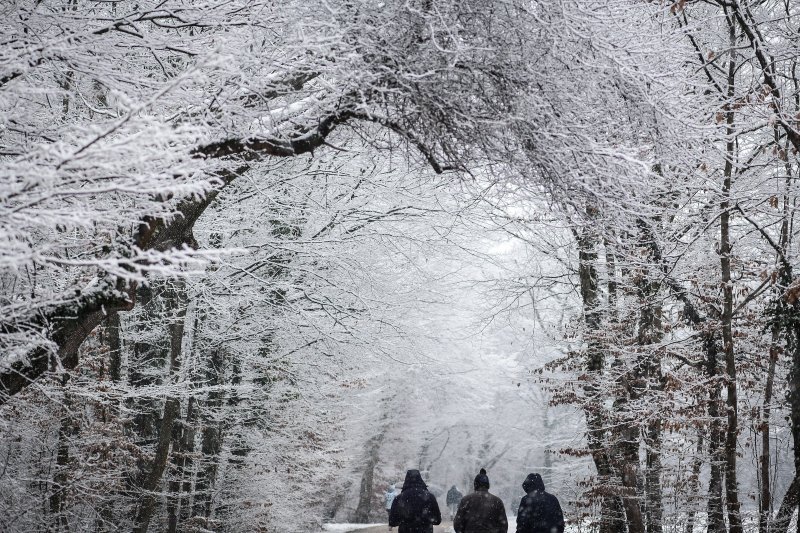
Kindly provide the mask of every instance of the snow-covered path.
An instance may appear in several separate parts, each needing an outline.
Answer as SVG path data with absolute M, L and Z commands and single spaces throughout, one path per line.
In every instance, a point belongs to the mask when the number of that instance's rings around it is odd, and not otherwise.
M 324 532 L 329 533 L 388 533 L 389 531 L 387 524 L 370 525 L 360 524 L 326 524 L 324 527 Z M 448 521 L 434 527 L 434 533 L 452 533 L 452 522 Z M 390 530 L 394 533 L 397 533 L 397 527 Z

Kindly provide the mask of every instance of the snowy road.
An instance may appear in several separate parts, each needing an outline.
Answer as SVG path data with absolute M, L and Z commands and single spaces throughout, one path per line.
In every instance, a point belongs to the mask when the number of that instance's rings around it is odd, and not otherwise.
M 389 530 L 386 524 L 373 525 L 369 526 L 352 524 L 326 524 L 324 531 L 330 533 L 387 533 Z M 452 533 L 452 522 L 448 521 L 434 527 L 434 533 Z M 397 528 L 393 528 L 391 532 L 397 533 Z

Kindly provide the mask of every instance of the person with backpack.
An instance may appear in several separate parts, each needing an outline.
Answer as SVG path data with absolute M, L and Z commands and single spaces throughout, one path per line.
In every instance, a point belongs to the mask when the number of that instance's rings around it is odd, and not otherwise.
M 505 508 L 501 499 L 488 492 L 490 483 L 485 469 L 481 468 L 479 473 L 474 480 L 474 492 L 464 497 L 460 503 L 453 524 L 454 529 L 456 533 L 508 533 L 508 523 Z
M 441 516 L 439 507 L 435 496 L 429 492 L 418 470 L 408 470 L 405 479 L 400 495 L 394 498 L 389 515 L 389 528 L 398 527 L 398 533 L 433 533 L 433 525 L 441 524 Z
M 546 492 L 543 480 L 538 473 L 529 473 L 522 485 L 526 494 L 521 501 L 518 509 L 516 522 L 517 524 L 516 533 L 563 533 L 565 524 L 562 510 L 558 499 L 553 495 Z
M 449 509 L 450 513 L 450 519 L 453 520 L 458 507 L 463 497 L 462 493 L 461 493 L 454 484 L 448 491 L 446 497 L 446 503 Z

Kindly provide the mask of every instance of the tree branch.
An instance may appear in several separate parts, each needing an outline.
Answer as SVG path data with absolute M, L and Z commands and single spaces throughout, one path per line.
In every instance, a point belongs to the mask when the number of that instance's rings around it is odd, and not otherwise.
M 785 256 L 782 249 L 772 238 L 768 233 L 749 217 L 745 213 L 738 203 L 734 207 L 734 209 L 738 210 L 744 219 L 754 227 L 774 250 L 778 256 L 778 258 L 784 269 L 788 272 L 792 271 L 791 265 Z
M 49 337 L 57 347 L 55 354 L 50 346 L 38 346 L 30 350 L 27 356 L 0 370 L 0 406 L 49 370 L 58 368 L 73 369 L 78 365 L 78 349 L 87 336 L 101 323 L 109 311 L 133 309 L 136 284 L 122 279 L 108 280 L 105 285 L 67 303 L 41 312 L 24 324 L 27 328 L 50 331 Z M 235 159 L 246 163 L 259 160 L 265 156 L 290 157 L 312 152 L 323 144 L 336 127 L 353 118 L 375 122 L 394 131 L 410 141 L 422 154 L 437 174 L 454 168 L 439 165 L 429 149 L 413 134 L 392 121 L 355 113 L 347 108 L 324 117 L 314 129 L 302 130 L 290 137 L 267 139 L 254 137 L 246 139 L 232 138 L 199 146 L 190 152 L 193 157 L 207 159 Z M 176 207 L 176 216 L 169 219 L 147 216 L 142 219 L 130 242 L 121 246 L 127 250 L 136 249 L 166 251 L 186 244 L 195 245 L 192 230 L 195 223 L 223 188 L 249 169 L 249 165 L 244 164 L 234 169 L 216 172 L 222 186 L 199 199 L 189 198 L 181 200 Z M 13 329 L 19 329 L 14 323 L 0 323 L 0 333 L 11 333 Z
M 397 123 L 387 118 L 369 114 L 360 113 L 353 115 L 353 118 L 378 124 L 387 128 L 409 141 L 425 158 L 431 167 L 437 174 L 441 174 L 446 171 L 459 170 L 454 166 L 442 166 L 437 160 L 431 149 L 426 145 L 413 133 L 409 131 Z
M 775 79 L 775 73 L 773 69 L 773 63 L 766 55 L 763 49 L 761 40 L 757 34 L 757 29 L 753 29 L 742 13 L 742 9 L 737 0 L 733 0 L 730 5 L 740 26 L 747 37 L 751 45 L 762 72 L 764 83 L 768 87 L 773 98 L 773 104 L 778 122 L 786 133 L 787 137 L 796 150 L 800 151 L 800 135 L 782 115 L 780 106 L 781 94 Z

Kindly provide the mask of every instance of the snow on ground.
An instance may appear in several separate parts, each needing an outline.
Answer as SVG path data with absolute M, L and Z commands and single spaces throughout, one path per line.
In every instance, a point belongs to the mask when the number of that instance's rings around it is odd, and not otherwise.
M 386 528 L 388 524 L 363 524 L 333 523 L 323 524 L 323 532 L 340 533 L 347 533 L 353 531 L 375 527 L 382 526 Z
M 322 525 L 324 533 L 349 533 L 359 531 L 363 533 L 384 533 L 388 532 L 388 526 L 386 523 L 372 524 L 359 524 L 337 523 L 330 523 Z M 452 522 L 443 522 L 442 524 L 434 527 L 434 533 L 453 533 Z M 397 528 L 393 528 L 391 533 L 397 533 Z

